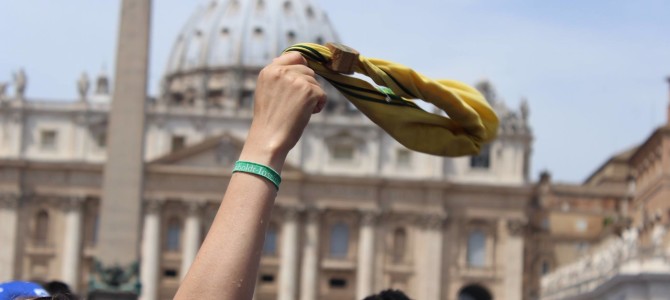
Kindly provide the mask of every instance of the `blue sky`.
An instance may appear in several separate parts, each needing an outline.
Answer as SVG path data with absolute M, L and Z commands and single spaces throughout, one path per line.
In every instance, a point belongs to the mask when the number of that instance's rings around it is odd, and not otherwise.
M 313 0 L 328 13 L 342 40 L 365 55 L 397 61 L 433 77 L 449 78 L 471 83 L 487 77 L 510 107 L 517 107 L 522 97 L 528 98 L 531 109 L 531 121 L 535 136 L 532 166 L 534 177 L 540 170 L 548 169 L 558 181 L 580 182 L 611 155 L 643 141 L 654 128 L 665 122 L 669 88 L 665 80 L 670 73 L 670 1 L 653 0 L 645 1 L 602 0 L 596 1 L 555 0 L 539 1 L 428 0 L 396 1 Z M 11 81 L 11 73 L 21 67 L 25 67 L 29 80 L 27 96 L 55 100 L 75 99 L 75 81 L 83 70 L 94 76 L 104 67 L 109 73 L 113 72 L 119 0 L 94 1 L 78 0 L 49 1 L 41 0 L 0 0 L 0 81 Z M 198 5 L 203 5 L 207 1 L 154 0 L 150 80 L 150 92 L 156 90 L 174 39 L 185 21 Z

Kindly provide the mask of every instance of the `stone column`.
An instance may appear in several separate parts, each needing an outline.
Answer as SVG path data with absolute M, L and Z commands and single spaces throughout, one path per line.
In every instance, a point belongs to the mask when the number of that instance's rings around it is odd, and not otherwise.
M 0 194 L 0 240 L 3 241 L 3 246 L 0 247 L 0 271 L 0 282 L 4 282 L 16 279 L 15 269 L 17 241 L 18 211 L 18 207 L 19 197 L 14 195 Z
M 440 216 L 430 216 L 425 219 L 425 223 L 423 224 L 424 246 L 422 257 L 422 266 L 420 270 L 421 273 L 419 283 L 420 294 L 423 293 L 422 299 L 431 300 L 437 300 L 441 299 L 442 274 L 443 261 L 442 263 L 443 235 L 443 230 L 444 218 Z
M 375 226 L 376 214 L 372 212 L 363 212 L 361 219 L 358 248 L 358 255 L 356 281 L 356 299 L 362 299 L 373 293 L 373 281 L 374 259 L 374 250 Z
M 182 254 L 182 261 L 180 273 L 181 279 L 184 278 L 194 260 L 200 245 L 201 238 L 200 234 L 201 222 L 201 203 L 188 203 L 188 214 L 185 221 L 184 238 L 184 244 Z
M 141 297 L 142 300 L 156 300 L 158 297 L 159 271 L 161 252 L 160 242 L 161 238 L 161 213 L 162 201 L 158 200 L 146 200 L 143 224 L 141 255 L 140 279 L 142 284 Z
M 296 208 L 287 208 L 284 213 L 283 218 L 283 223 L 281 233 L 280 263 L 279 276 L 279 300 L 295 300 L 297 297 L 297 277 L 298 255 L 298 230 L 297 217 L 298 213 Z
M 66 199 L 67 202 L 63 204 L 65 224 L 65 233 L 63 243 L 63 258 L 61 268 L 61 279 L 70 286 L 73 291 L 77 291 L 79 280 L 81 255 L 82 237 L 82 209 L 83 199 L 77 198 Z
M 522 289 L 523 267 L 523 234 L 524 222 L 520 220 L 507 220 L 507 234 L 505 242 L 504 280 L 505 292 L 505 299 L 521 299 L 523 294 Z
M 319 211 L 315 209 L 309 209 L 307 216 L 307 221 L 305 229 L 305 241 L 303 245 L 302 267 L 301 278 L 301 287 L 300 300 L 316 300 L 318 296 L 319 255 Z

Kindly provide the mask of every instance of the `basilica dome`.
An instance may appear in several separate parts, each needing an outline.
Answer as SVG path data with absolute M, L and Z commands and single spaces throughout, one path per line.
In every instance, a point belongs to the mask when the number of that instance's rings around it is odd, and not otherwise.
M 207 106 L 240 106 L 249 101 L 249 97 L 255 87 L 255 79 L 260 69 L 290 45 L 302 42 L 323 43 L 340 41 L 326 14 L 309 0 L 222 0 L 211 2 L 207 5 L 198 9 L 189 19 L 177 37 L 168 62 L 161 89 L 163 100 L 173 104 L 196 105 L 200 102 Z

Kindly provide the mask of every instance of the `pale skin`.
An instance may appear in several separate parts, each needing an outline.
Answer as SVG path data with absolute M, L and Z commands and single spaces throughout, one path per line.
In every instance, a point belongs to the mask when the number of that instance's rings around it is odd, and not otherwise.
M 268 180 L 255 175 L 244 173 L 234 173 L 231 179 L 216 216 L 208 233 L 192 265 L 178 290 L 174 299 L 251 299 L 253 295 L 264 237 L 277 193 L 275 186 Z M 262 70 L 258 78 L 255 96 L 253 121 L 239 159 L 266 165 L 281 173 L 287 154 L 295 145 L 299 139 L 312 114 L 320 112 L 325 105 L 326 95 L 315 78 L 315 73 L 306 66 L 306 61 L 300 54 L 293 52 L 280 56 Z

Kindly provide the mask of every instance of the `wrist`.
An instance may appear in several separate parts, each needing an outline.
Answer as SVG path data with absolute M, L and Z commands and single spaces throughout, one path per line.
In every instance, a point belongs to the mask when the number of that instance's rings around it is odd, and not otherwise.
M 249 161 L 265 165 L 270 167 L 279 173 L 281 173 L 288 151 L 285 151 L 279 147 L 273 145 L 267 141 L 261 140 L 250 135 L 244 145 L 239 160 Z

